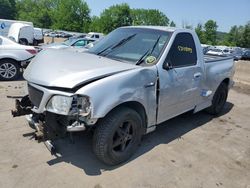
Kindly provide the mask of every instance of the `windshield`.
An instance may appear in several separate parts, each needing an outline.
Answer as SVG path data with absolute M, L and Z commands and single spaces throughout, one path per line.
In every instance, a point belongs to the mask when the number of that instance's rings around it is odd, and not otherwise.
M 170 32 L 151 29 L 141 28 L 120 28 L 115 30 L 108 35 L 102 40 L 97 43 L 94 47 L 90 48 L 88 52 L 92 53 L 109 58 L 124 61 L 133 64 L 140 64 L 143 60 L 148 58 L 155 61 L 149 61 L 154 62 L 159 58 L 162 51 L 164 47 L 168 42 L 170 38 L 172 33 Z
M 62 44 L 67 46 L 71 46 L 71 44 L 77 39 L 73 38 L 69 38 L 69 39 L 63 42 L 62 43 Z

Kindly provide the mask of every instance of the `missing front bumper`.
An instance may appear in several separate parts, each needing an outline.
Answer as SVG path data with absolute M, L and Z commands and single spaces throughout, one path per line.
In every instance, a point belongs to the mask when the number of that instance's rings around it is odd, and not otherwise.
M 43 142 L 52 155 L 56 155 L 56 148 L 54 144 L 54 142 L 58 139 L 67 138 L 70 134 L 70 138 L 72 141 L 72 133 L 86 130 L 85 123 L 80 121 L 79 120 L 78 118 L 74 119 L 74 118 L 69 119 L 69 117 L 55 114 L 50 112 L 46 112 L 39 114 L 36 113 L 32 111 L 33 105 L 31 101 L 30 100 L 28 95 L 26 95 L 20 100 L 16 100 L 15 103 L 15 109 L 11 111 L 12 116 L 15 117 L 26 115 L 26 118 L 30 127 L 35 130 L 34 134 L 34 138 L 39 142 Z
M 15 102 L 15 109 L 10 111 L 12 112 L 11 113 L 13 117 L 24 116 L 22 115 L 32 114 L 32 105 L 28 95 L 24 96 L 21 100 L 16 99 Z

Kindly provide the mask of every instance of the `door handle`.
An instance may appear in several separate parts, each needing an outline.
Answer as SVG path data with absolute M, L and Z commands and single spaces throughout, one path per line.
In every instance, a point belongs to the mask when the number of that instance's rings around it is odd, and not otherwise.
M 143 86 L 146 88 L 154 86 L 156 84 L 153 82 L 151 82 L 145 85 Z
M 194 74 L 194 78 L 200 78 L 202 74 L 199 72 Z

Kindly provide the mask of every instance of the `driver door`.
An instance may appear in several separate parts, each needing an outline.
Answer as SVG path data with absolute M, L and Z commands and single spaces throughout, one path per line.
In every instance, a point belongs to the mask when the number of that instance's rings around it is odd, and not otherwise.
M 181 33 L 177 34 L 168 54 L 165 60 L 164 65 L 159 71 L 160 84 L 159 87 L 159 93 L 158 110 L 157 123 L 160 123 L 194 108 L 197 103 L 200 98 L 200 88 L 202 78 L 203 80 L 202 70 L 199 63 L 197 61 L 197 56 L 195 44 L 192 35 L 189 33 Z

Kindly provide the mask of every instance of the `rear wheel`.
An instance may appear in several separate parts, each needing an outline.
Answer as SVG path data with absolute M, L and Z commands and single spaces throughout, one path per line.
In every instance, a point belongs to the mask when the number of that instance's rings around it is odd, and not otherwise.
M 19 38 L 19 43 L 23 45 L 28 45 L 28 43 L 27 39 L 23 38 L 21 38 L 20 40 Z
M 33 41 L 33 45 L 36 46 L 38 46 L 38 42 L 35 38 Z
M 6 60 L 8 59 L 4 60 L 1 60 L 0 63 L 0 80 L 10 81 L 13 80 L 17 80 L 15 79 L 19 78 L 20 74 L 20 67 L 16 61 L 10 59 Z
M 208 108 L 205 110 L 209 113 L 213 115 L 216 115 L 220 113 L 223 109 L 227 99 L 228 93 L 228 88 L 227 84 L 223 82 L 223 84 L 222 82 L 218 88 L 215 93 L 212 101 L 212 105 Z
M 123 107 L 112 112 L 99 122 L 95 131 L 93 139 L 93 148 L 94 152 L 98 158 L 103 162 L 109 165 L 116 165 L 125 161 L 130 158 L 137 148 L 141 140 L 142 134 L 142 120 L 139 114 L 135 111 L 129 108 Z

